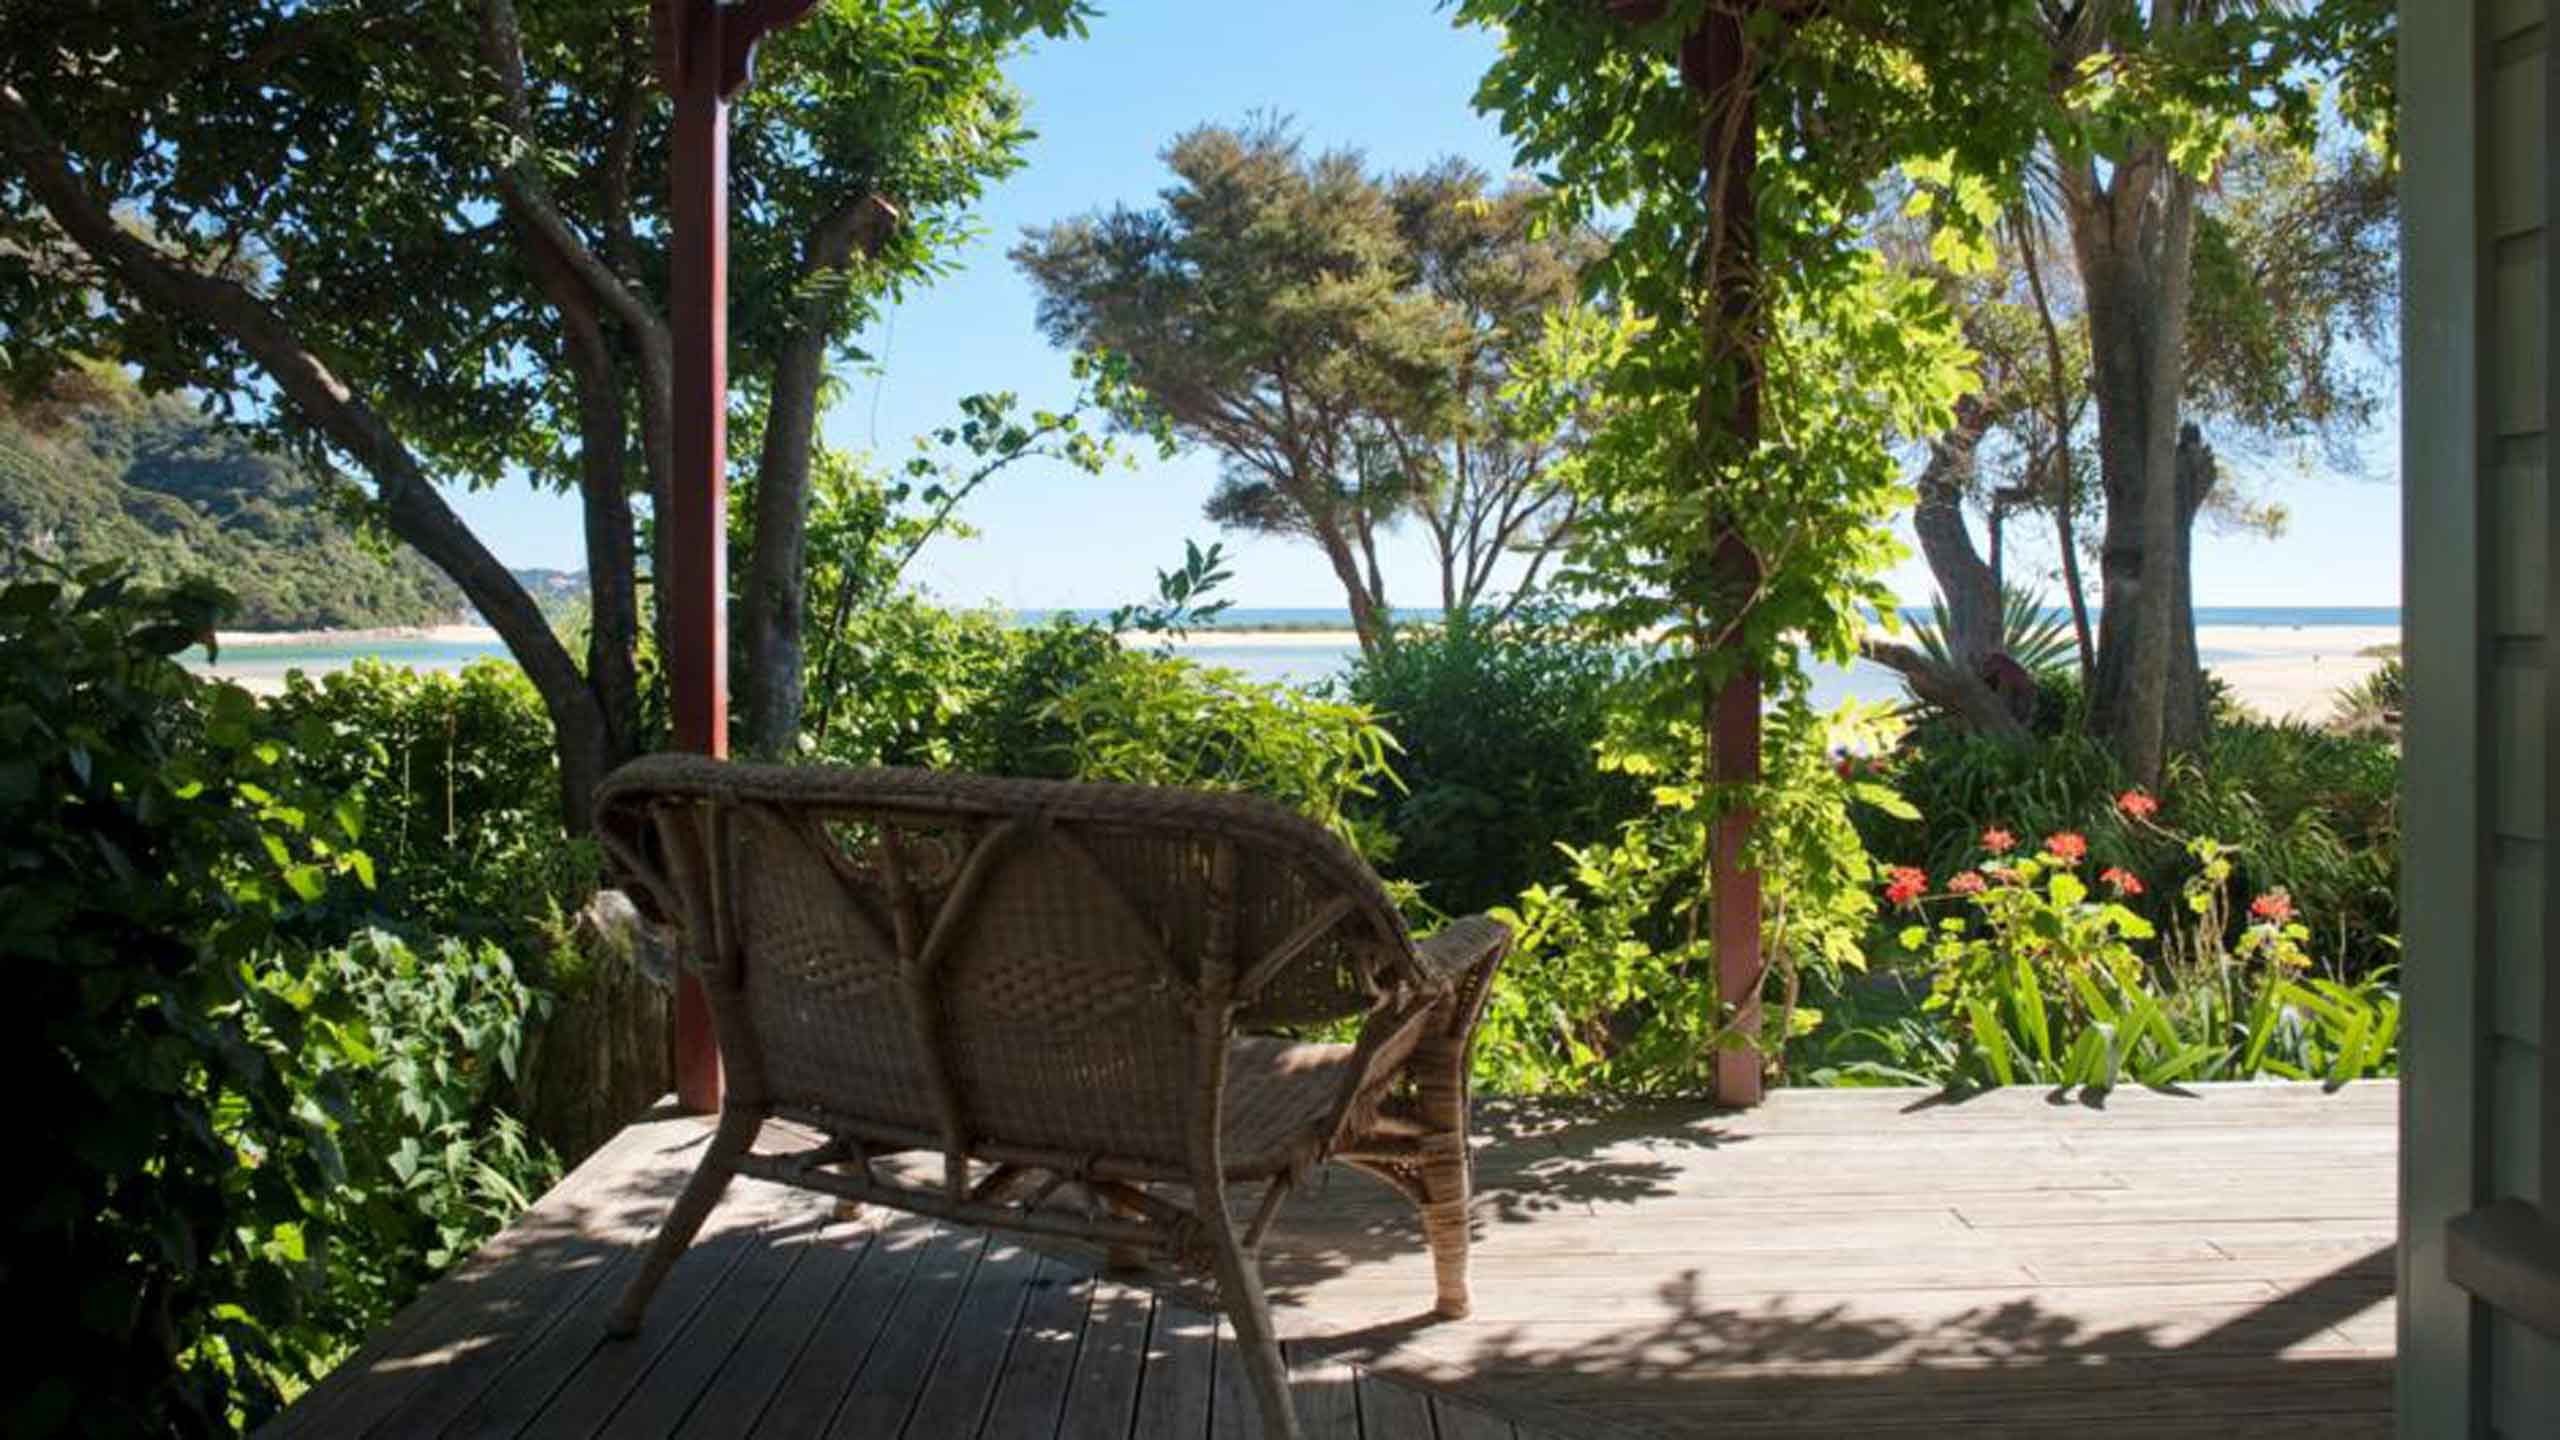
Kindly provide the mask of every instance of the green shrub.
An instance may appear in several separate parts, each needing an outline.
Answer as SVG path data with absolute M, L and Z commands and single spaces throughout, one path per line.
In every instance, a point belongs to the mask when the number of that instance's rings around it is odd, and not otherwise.
M 904 596 L 856 616 L 845 649 L 847 686 L 824 702 L 833 720 L 814 746 L 818 758 L 837 763 L 913 765 L 1009 775 L 1194 786 L 1258 793 L 1308 815 L 1380 858 L 1393 846 L 1387 830 L 1371 818 L 1380 794 L 1392 787 L 1394 739 L 1367 709 L 1159 654 L 1127 650 L 1103 628 L 1064 620 L 1040 627 L 1013 627 L 984 612 L 946 611 Z
M 2220 726 L 2205 754 L 2177 763 L 2163 788 L 2164 820 L 2187 834 L 2215 836 L 2235 850 L 2235 887 L 2252 895 L 2282 889 L 2292 895 L 2315 928 L 2315 949 L 2347 979 L 2394 964 L 2399 960 L 2401 823 L 2399 752 L 2390 741 L 2337 735 L 2300 722 L 2256 722 Z
M 352 812 L 279 785 L 277 753 L 252 741 L 253 700 L 237 688 L 200 686 L 171 657 L 211 625 L 220 601 L 204 591 L 151 600 L 119 594 L 119 581 L 92 571 L 77 599 L 59 583 L 19 583 L 0 591 L 0 888 L 0 944 L 14 984 L 5 1047 L 16 1093 L 42 1105 L 42 1123 L 23 1128 L 15 1158 L 32 1184 L 11 1225 L 0 1275 L 12 1295 L 49 1297 L 61 1307 L 23 1336 L 6 1413 L 11 1432 L 215 1430 L 272 1410 L 279 1382 L 328 1354 L 319 1276 L 299 1233 L 307 1202 L 343 1174 L 327 1123 L 271 1064 L 253 1035 L 294 1026 L 290 1005 L 250 982 L 251 969 L 284 918 L 319 896 L 359 835 Z M 260 1135 L 258 1164 L 245 1163 L 236 1135 Z
M 1078 736 L 1071 729 L 1057 702 L 1120 661 L 1120 643 L 1104 629 L 1062 619 L 1043 627 L 1010 631 L 1002 668 L 989 687 L 987 703 L 967 717 L 956 742 L 961 767 L 985 772 L 1041 778 L 1068 778 L 1078 773 Z
M 1375 864 L 1392 852 L 1393 838 L 1381 827 L 1362 818 L 1363 809 L 1396 783 L 1390 759 L 1397 742 L 1366 708 L 1159 654 L 1120 650 L 1047 705 L 1045 720 L 1062 729 L 1074 778 L 1245 791 L 1277 801 L 1341 834 Z
M 592 843 L 565 839 L 553 728 L 536 692 L 517 666 L 501 660 L 476 661 L 457 674 L 415 671 L 360 657 L 350 667 L 315 678 L 295 671 L 284 693 L 263 705 L 266 732 L 292 752 L 297 771 L 322 789 L 361 799 L 379 883 L 366 905 L 340 917 L 339 936 L 373 922 L 408 931 L 495 939 L 519 955 L 537 956 L 554 949 L 561 913 L 575 909 L 596 886 L 600 858 Z
M 558 1175 L 559 1164 L 501 1105 L 513 1092 L 525 1034 L 546 1004 L 500 947 L 449 940 L 416 949 L 384 931 L 367 931 L 326 952 L 269 956 L 254 971 L 254 983 L 284 999 L 302 1019 L 300 1036 L 260 1035 L 299 1091 L 342 1096 L 343 1107 L 330 1115 L 344 1168 L 341 1182 L 310 1198 L 330 1241 L 325 1245 L 332 1328 L 350 1344 L 381 1324 L 430 1280 L 509 1224 Z
M 973 732 L 1000 695 L 1016 642 L 1013 630 L 993 612 L 945 610 L 909 595 L 854 612 L 835 646 L 837 657 L 833 689 L 809 694 L 806 727 L 816 757 L 839 763 L 964 768 L 983 757 Z
M 2396 742 L 2407 702 L 2405 667 L 2395 645 L 2377 669 L 2359 681 L 2340 688 L 2334 698 L 2329 728 L 2337 733 Z
M 1500 627 L 1460 617 L 1445 627 L 1398 629 L 1393 644 L 1358 660 L 1343 684 L 1349 698 L 1377 713 L 1403 747 L 1396 768 L 1405 788 L 1380 797 L 1374 816 L 1395 834 L 1398 874 L 1418 885 L 1425 900 L 1447 914 L 1467 914 L 1510 902 L 1532 884 L 1556 884 L 1572 871 L 1562 849 L 1609 839 L 1648 808 L 1647 786 L 1634 776 L 1598 763 L 1624 665 L 1617 648 L 1579 638 L 1555 616 L 1533 616 Z
M 207 1433 L 258 1423 L 400 1301 L 437 1262 L 494 1224 L 545 1171 L 494 1109 L 531 996 L 495 951 L 446 947 L 411 952 L 383 940 L 332 951 L 302 943 L 332 925 L 342 891 L 373 879 L 363 807 L 352 792 L 308 777 L 246 691 L 196 680 L 173 657 L 213 625 L 224 599 L 206 588 L 143 596 L 95 570 L 71 584 L 25 581 L 0 590 L 0 940 L 14 988 L 1 1044 L 10 1084 L 41 1116 L 16 1142 L 28 1183 L 0 1245 L 0 1286 L 50 1307 L 24 1335 L 0 1413 L 11 1433 Z
M 911 594 L 854 613 L 838 645 L 835 687 L 808 697 L 812 755 L 835 763 L 905 765 L 1060 779 L 1071 773 L 1070 739 L 1051 715 L 1049 705 L 1120 650 L 1110 633 L 1066 620 L 1035 628 L 1016 627 L 993 612 L 942 610 Z
M 1904 808 L 1889 789 L 1856 767 L 1835 763 L 1837 747 L 1881 744 L 1897 727 L 1886 712 L 1856 705 L 1822 716 L 1794 699 L 1774 710 L 1764 736 L 1764 786 L 1750 854 L 1762 871 L 1766 968 L 1761 1032 L 1740 1032 L 1731 999 L 1718 993 L 1707 919 L 1706 858 L 1714 811 L 1705 786 L 1666 769 L 1665 756 L 1700 754 L 1693 739 L 1675 734 L 1669 746 L 1611 751 L 1604 763 L 1651 787 L 1653 811 L 1623 826 L 1615 841 L 1573 849 L 1568 882 L 1527 887 L 1515 909 L 1496 912 L 1515 929 L 1515 950 L 1499 976 L 1477 1041 L 1477 1074 L 1490 1087 L 1514 1093 L 1703 1092 L 1717 1051 L 1745 1045 L 1775 1056 L 1786 1041 L 1824 1023 L 1810 999 L 1866 968 L 1865 944 L 1876 908 L 1872 868 L 1851 818 L 1862 807 Z

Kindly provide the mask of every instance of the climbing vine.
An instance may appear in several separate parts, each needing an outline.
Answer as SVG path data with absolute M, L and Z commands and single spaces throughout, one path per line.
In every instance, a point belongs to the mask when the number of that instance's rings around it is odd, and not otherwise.
M 1971 357 L 1939 298 L 1886 267 L 1863 241 L 1878 178 L 1922 157 L 1977 177 L 2003 175 L 2032 144 L 2033 113 L 2002 98 L 2042 93 L 2026 4 L 1959 7 L 1877 0 L 1812 7 L 1754 1 L 1462 0 L 1461 19 L 1502 31 L 1505 48 L 1477 94 L 1553 194 L 1559 223 L 1609 225 L 1615 240 L 1584 276 L 1595 316 L 1548 347 L 1526 385 L 1600 396 L 1574 475 L 1585 513 L 1561 576 L 1605 638 L 1644 645 L 1640 717 L 1624 740 L 1678 799 L 1671 823 L 1700 833 L 1788 810 L 1791 768 L 1717 762 L 1708 737 L 1750 720 L 1754 680 L 1800 716 L 1809 659 L 1847 660 L 1874 609 L 1893 610 L 1880 578 L 1901 552 L 1885 524 L 1907 499 L 1893 445 L 1943 428 L 1971 381 Z M 1803 871 L 1763 824 L 1741 846 L 1769 889 L 1766 905 L 1719 901 L 1718 933 L 1749 935 L 1798 891 L 1839 879 Z M 1710 1044 L 1768 1043 L 1751 994 L 1721 995 Z M 1940 222 L 1962 235 L 1991 207 L 1953 205 Z M 1792 976 L 1783 938 L 1758 984 Z M 1695 918 L 1678 943 L 1697 949 Z

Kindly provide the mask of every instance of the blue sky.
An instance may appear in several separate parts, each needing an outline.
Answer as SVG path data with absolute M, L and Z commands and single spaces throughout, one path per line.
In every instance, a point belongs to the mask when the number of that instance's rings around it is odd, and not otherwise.
M 1066 358 L 1039 338 L 1030 288 L 1003 256 L 1022 229 L 1117 203 L 1148 205 L 1166 179 L 1157 154 L 1176 133 L 1202 122 L 1238 122 L 1257 110 L 1291 115 L 1311 147 L 1357 146 L 1381 169 L 1412 168 L 1454 153 L 1501 175 L 1513 167 L 1496 125 L 1468 104 L 1477 78 L 1496 53 L 1491 36 L 1456 29 L 1430 0 L 1311 0 L 1262 6 L 1123 0 L 1095 21 L 1088 40 L 1038 47 L 1010 68 L 1039 133 L 1024 168 L 987 195 L 981 235 L 958 256 L 955 274 L 911 297 L 861 339 L 883 372 L 857 378 L 825 422 L 832 442 L 903 458 L 916 434 L 949 421 L 964 394 L 1011 389 L 1029 406 L 1063 405 L 1073 394 Z M 1309 546 L 1218 534 L 1199 512 L 1216 474 L 1211 457 L 1194 453 L 1095 478 L 1057 467 L 1008 471 L 964 511 L 978 538 L 936 542 L 917 562 L 915 576 L 946 601 L 1021 608 L 1110 606 L 1151 591 L 1153 569 L 1178 560 L 1184 538 L 1224 538 L 1235 558 L 1232 594 L 1244 606 L 1341 606 L 1340 588 Z M 2361 478 L 2307 472 L 2276 487 L 2294 517 L 2282 540 L 2198 534 L 2197 601 L 2209 605 L 2387 605 L 2399 602 L 2399 505 L 2392 446 L 2378 442 Z M 456 498 L 466 516 L 506 563 L 574 568 L 582 564 L 574 506 L 517 489 Z M 1393 538 L 1385 556 L 1390 594 L 1409 604 L 1427 603 L 1435 575 L 1419 532 Z M 1926 599 L 1928 576 L 1915 557 L 1891 577 L 1906 599 Z M 2026 567 L 2050 567 L 2051 545 L 2020 534 L 2016 554 Z

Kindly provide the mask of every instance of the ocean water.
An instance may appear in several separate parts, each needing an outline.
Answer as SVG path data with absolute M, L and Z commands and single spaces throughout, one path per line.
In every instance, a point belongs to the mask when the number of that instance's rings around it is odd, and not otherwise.
M 210 659 L 200 650 L 189 652 L 185 660 L 195 671 L 263 690 L 280 689 L 286 675 L 295 670 L 320 675 L 346 668 L 359 658 L 372 658 L 397 667 L 440 672 L 458 671 L 477 659 L 508 659 L 506 648 L 496 641 L 473 642 L 397 639 L 348 644 L 295 644 L 232 646 L 222 651 L 218 659 Z
M 198 651 L 189 657 L 190 668 L 262 691 L 280 689 L 288 672 L 299 670 L 315 675 L 345 668 L 359 658 L 372 658 L 394 666 L 431 671 L 456 672 L 477 659 L 507 657 L 503 646 L 493 643 L 396 640 L 344 646 L 319 645 L 233 646 L 211 663 Z M 1178 653 L 1196 663 L 1235 671 L 1257 682 L 1308 685 L 1343 673 L 1356 653 L 1356 645 L 1314 642 L 1303 644 L 1252 642 L 1219 643 L 1214 636 L 1195 633 L 1193 642 L 1179 647 Z M 1824 707 L 1848 698 L 1883 700 L 1898 697 L 1900 687 L 1891 673 L 1862 661 L 1844 669 L 1825 668 L 1815 679 L 1815 701 Z
M 1196 630 L 1178 653 L 1203 664 L 1234 670 L 1256 681 L 1306 685 L 1343 673 L 1357 647 L 1316 639 L 1312 632 L 1348 630 L 1347 611 L 1321 608 L 1241 608 L 1222 613 L 1215 624 Z M 211 663 L 198 651 L 189 660 L 196 669 L 261 689 L 278 689 L 289 670 L 323 673 L 343 668 L 361 656 L 422 670 L 455 671 L 480 658 L 505 658 L 504 647 L 495 643 L 389 639 L 356 645 L 235 646 Z M 2199 625 L 2283 628 L 2399 626 L 2398 607 L 2198 607 Z M 1822 666 L 1815 671 L 1812 699 L 1825 708 L 1847 699 L 1887 701 L 1901 697 L 1899 678 L 1884 668 L 1860 661 L 1844 667 Z M 1304 630 L 1312 633 L 1303 644 L 1266 634 L 1222 640 L 1220 631 Z M 1038 623 L 1060 614 L 1101 621 L 1108 612 L 1092 611 L 1022 612 L 1023 623 Z M 2207 648 L 2200 657 L 2209 665 L 2247 657 L 2250 651 Z M 1407 618 L 1430 620 L 1438 613 L 1414 611 Z M 1916 608 L 1905 611 L 1907 618 L 1919 618 L 1928 612 Z

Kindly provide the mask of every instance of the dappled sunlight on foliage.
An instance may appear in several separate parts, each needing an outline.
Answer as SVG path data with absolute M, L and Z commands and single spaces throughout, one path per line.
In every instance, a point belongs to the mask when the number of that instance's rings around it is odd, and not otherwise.
M 1843 741 L 1875 742 L 1895 729 L 1889 716 L 1852 707 L 1824 717 L 1797 702 L 1776 712 L 1764 744 L 1767 776 L 1751 853 L 1763 876 L 1770 972 L 1764 990 L 1766 1035 L 1737 1033 L 1731 1004 L 1715 992 L 1711 945 L 1705 932 L 1704 854 L 1712 819 L 1701 789 L 1645 751 L 1613 751 L 1602 763 L 1652 783 L 1652 812 L 1624 825 L 1617 839 L 1568 851 L 1574 869 L 1568 883 L 1528 887 L 1514 910 L 1499 911 L 1520 933 L 1514 955 L 1500 976 L 1478 1041 L 1479 1073 L 1498 1090 L 1542 1093 L 1602 1090 L 1693 1093 L 1703 1088 L 1716 1050 L 1750 1045 L 1776 1055 L 1788 1035 L 1822 1023 L 1803 995 L 1808 976 L 1824 990 L 1867 968 L 1866 933 L 1876 907 L 1873 870 L 1850 819 L 1858 807 L 1908 808 L 1890 787 L 1865 772 L 1845 773 L 1833 755 Z
M 42 1434 L 73 1422 L 133 1433 L 222 1430 L 263 1419 L 445 1265 L 502 1225 L 553 1172 L 551 1161 L 499 1110 L 536 997 L 497 948 L 347 933 L 335 919 L 378 883 L 363 795 L 313 779 L 246 691 L 193 678 L 173 658 L 213 625 L 224 599 L 206 587 L 147 593 L 107 569 L 0 591 L 0 934 L 18 988 L 6 1044 L 19 1094 L 48 1096 L 49 1120 L 22 1137 L 18 1156 L 37 1181 L 0 1258 L 14 1292 L 77 1298 L 23 1343 L 36 1385 L 9 1396 L 9 1427 Z

